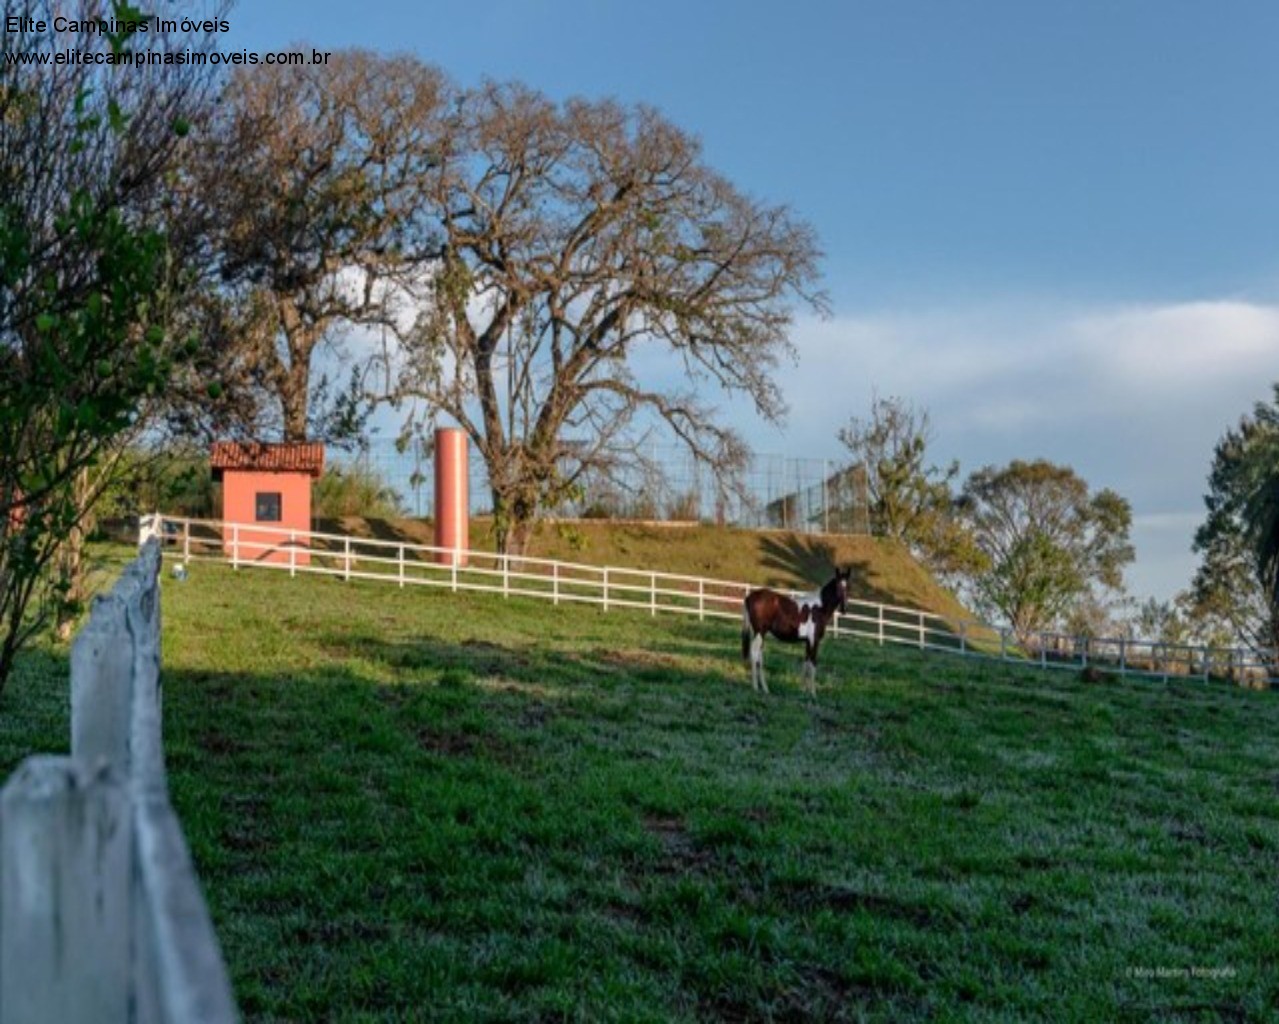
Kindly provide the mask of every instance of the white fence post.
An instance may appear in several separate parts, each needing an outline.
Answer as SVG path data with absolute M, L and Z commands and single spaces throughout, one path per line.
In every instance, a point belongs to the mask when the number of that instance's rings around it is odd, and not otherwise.
M 32 757 L 18 767 L 0 797 L 0 1023 L 126 1021 L 150 1022 L 204 1021 L 229 1024 L 238 1017 L 222 957 L 176 815 L 168 802 L 162 754 L 160 715 L 160 540 L 155 540 L 135 559 L 107 597 L 98 599 L 71 652 L 72 757 Z
M 884 634 L 884 607 L 882 603 L 877 606 L 878 644 L 883 647 L 885 637 Z
M 609 607 L 609 571 L 608 567 L 603 567 L 603 610 L 608 613 Z
M 924 615 L 922 611 L 918 612 L 918 624 L 919 646 L 921 650 L 925 647 Z
M 344 538 L 344 560 L 343 577 L 344 581 L 350 581 L 351 563 L 351 542 L 349 537 Z
M 560 600 L 559 587 L 559 562 L 552 562 L 552 595 L 554 604 L 558 605 Z
M 398 584 L 401 589 L 405 586 L 405 548 L 402 543 L 398 548 Z
M 138 548 L 142 549 L 151 538 L 161 535 L 162 527 L 162 519 L 159 512 L 139 517 L 138 540 Z
M 509 597 L 510 577 L 509 555 L 505 554 L 501 554 L 502 576 L 502 591 L 504 599 Z
M 239 523 L 232 524 L 232 565 L 233 569 L 238 569 L 239 565 Z
M 655 617 L 657 612 L 657 596 L 656 573 L 654 572 L 650 574 L 650 583 L 651 587 L 650 594 L 650 612 L 651 616 Z
M 0 978 L 0 1024 L 71 1023 L 130 1020 L 130 883 L 132 875 L 132 833 L 126 787 L 109 769 L 99 773 L 67 757 L 32 757 L 22 764 L 5 786 L 0 801 L 4 826 L 0 834 Z
M 699 578 L 698 583 L 698 612 L 699 622 L 705 620 L 705 597 L 704 580 Z
M 71 749 L 73 756 L 88 764 L 109 763 L 124 769 L 128 764 L 133 693 L 134 651 L 132 643 L 120 641 L 128 636 L 123 607 L 114 597 L 108 596 L 96 600 L 91 618 L 76 637 L 71 649 Z

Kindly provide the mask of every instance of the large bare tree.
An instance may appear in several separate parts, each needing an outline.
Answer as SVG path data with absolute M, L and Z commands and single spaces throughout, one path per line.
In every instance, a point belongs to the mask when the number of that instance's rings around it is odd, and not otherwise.
M 218 357 L 235 385 L 259 387 L 276 407 L 274 422 L 286 440 L 304 440 L 326 410 L 314 409 L 313 361 L 320 345 L 338 346 L 343 332 L 355 326 L 395 328 L 413 316 L 400 310 L 427 260 L 432 210 L 423 204 L 424 174 L 433 163 L 438 114 L 450 91 L 441 73 L 409 57 L 384 57 L 361 51 L 341 51 L 322 65 L 289 66 L 259 65 L 238 70 L 229 83 L 205 144 L 194 148 L 187 183 L 209 247 L 206 257 L 220 295 L 220 307 L 206 311 L 206 330 L 225 341 Z
M 521 551 L 537 511 L 570 492 L 582 474 L 637 455 L 636 437 L 648 428 L 668 428 L 708 465 L 726 473 L 742 463 L 743 440 L 716 420 L 706 385 L 749 396 L 763 420 L 777 420 L 786 410 L 774 376 L 779 360 L 791 354 L 788 332 L 796 304 L 823 311 L 825 302 L 815 289 L 820 255 L 813 230 L 786 209 L 752 200 L 704 163 L 697 141 L 649 108 L 580 100 L 557 104 L 524 86 L 490 84 L 461 96 L 453 119 L 440 130 L 440 165 L 430 177 L 428 200 L 440 219 L 443 242 L 432 282 L 432 302 L 405 344 L 399 397 L 421 399 L 429 416 L 442 412 L 466 429 L 486 461 L 501 549 Z M 660 368 L 639 373 L 637 357 L 664 352 Z

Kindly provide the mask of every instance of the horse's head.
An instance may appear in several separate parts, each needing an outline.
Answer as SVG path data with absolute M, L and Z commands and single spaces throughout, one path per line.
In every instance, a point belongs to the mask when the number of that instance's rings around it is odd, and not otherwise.
M 851 573 L 851 568 L 845 569 L 836 568 L 835 578 L 824 588 L 823 597 L 823 603 L 833 606 L 842 614 L 846 612 L 846 604 Z M 831 592 L 830 597 L 827 601 L 827 591 Z

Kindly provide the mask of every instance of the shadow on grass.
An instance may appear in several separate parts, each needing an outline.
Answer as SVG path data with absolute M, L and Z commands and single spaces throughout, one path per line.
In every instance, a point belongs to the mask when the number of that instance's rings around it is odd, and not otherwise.
M 391 641 L 377 635 L 337 633 L 323 637 L 324 650 L 336 657 L 357 657 L 405 675 L 405 681 L 439 681 L 453 685 L 479 680 L 505 681 L 566 691 L 625 683 L 665 683 L 696 687 L 733 685 L 742 682 L 737 671 L 740 652 L 737 632 L 725 635 L 722 668 L 689 669 L 689 657 L 707 658 L 707 645 L 703 639 L 690 639 L 688 643 L 670 643 L 649 647 L 621 648 L 599 645 L 576 652 L 520 645 L 512 646 L 476 639 L 453 643 L 430 637 Z
M 0 697 L 0 784 L 28 756 L 39 753 L 66 754 L 70 745 L 69 675 L 68 649 L 64 646 L 39 645 L 22 651 Z
M 762 565 L 776 573 L 768 581 L 771 586 L 791 586 L 802 580 L 804 586 L 818 587 L 825 584 L 832 576 L 836 567 L 851 569 L 849 597 L 855 599 L 893 605 L 899 604 L 899 597 L 891 592 L 870 582 L 870 573 L 873 567 L 869 559 L 842 559 L 827 540 L 796 535 L 781 537 L 763 536 L 761 542 Z
M 992 1018 L 1043 1019 L 1046 1005 L 997 980 L 1032 969 L 1080 1005 L 1079 1019 L 1119 1019 L 1119 1003 L 1148 998 L 1146 986 L 1088 987 L 1072 954 L 1085 927 L 1104 913 L 1136 923 L 1117 949 L 1089 953 L 1089 976 L 1149 957 L 1221 955 L 1240 967 L 1230 998 L 1259 990 L 1269 916 L 1246 913 L 1260 863 L 1273 853 L 1274 729 L 1256 728 L 1256 701 L 1164 701 L 1165 690 L 1085 687 L 1067 677 L 1015 675 L 1012 670 L 856 648 L 834 657 L 858 689 L 811 706 L 794 688 L 762 700 L 751 693 L 730 644 L 720 653 L 718 631 L 681 626 L 666 637 L 595 638 L 558 651 L 548 629 L 514 640 L 381 637 L 370 624 L 352 631 L 335 622 L 314 635 L 319 648 L 285 669 L 234 674 L 209 666 L 166 672 L 166 746 L 175 798 L 223 939 L 242 1010 L 249 1019 L 403 1018 L 422 1006 L 453 1006 L 452 1020 L 537 1018 L 540 1006 L 577 1005 L 594 1018 L 671 1019 L 800 1020 L 855 1019 L 858 1014 L 905 1020 L 975 1009 Z M 1188 950 L 1147 930 L 1148 896 L 1132 879 L 1147 876 L 1152 858 L 1187 900 L 1167 909 L 1169 935 L 1190 935 Z M 1226 779 L 1230 790 L 1173 787 L 1190 762 Z M 1200 926 L 1203 920 L 1230 922 L 1226 940 Z
M 823 585 L 833 574 L 835 568 L 839 563 L 834 547 L 826 541 L 794 534 L 781 537 L 766 535 L 761 536 L 762 565 L 777 574 L 769 577 L 768 584 L 775 586 L 785 586 L 809 583 L 815 586 Z
M 280 674 L 191 669 L 166 672 L 166 744 L 172 787 L 246 1018 L 333 1019 L 360 1012 L 398 1017 L 443 999 L 471 1001 L 451 1019 L 504 1019 L 545 997 L 587 1005 L 593 1018 L 642 1019 L 658 986 L 670 994 L 655 1013 L 678 1020 L 681 1005 L 721 1010 L 726 975 L 742 1019 L 771 1019 L 773 1005 L 795 1002 L 785 1019 L 836 1019 L 850 993 L 864 985 L 845 970 L 847 949 L 831 950 L 798 981 L 789 964 L 812 956 L 785 938 L 811 913 L 875 912 L 913 928 L 927 913 L 899 912 L 882 897 L 823 880 L 814 866 L 775 879 L 767 850 L 804 841 L 769 788 L 700 772 L 700 756 L 724 766 L 742 731 L 768 736 L 763 703 L 714 665 L 701 668 L 669 651 L 598 647 L 558 654 L 481 641 L 453 643 L 431 638 L 393 642 L 332 632 L 321 638 L 332 659 Z M 762 915 L 780 953 L 762 962 L 737 956 Z M 675 687 L 715 687 L 717 700 L 670 700 Z M 612 978 L 606 1004 L 592 982 L 599 977 Z M 741 722 L 744 709 L 762 720 Z M 308 983 L 322 970 L 324 987 Z

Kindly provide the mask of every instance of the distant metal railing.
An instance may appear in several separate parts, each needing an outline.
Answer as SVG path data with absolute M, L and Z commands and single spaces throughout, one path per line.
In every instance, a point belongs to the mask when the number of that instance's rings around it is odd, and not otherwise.
M 424 586 L 596 605 L 607 611 L 618 608 L 740 620 L 744 595 L 758 584 L 612 566 L 594 566 L 557 560 L 277 527 L 165 516 L 160 519 L 167 553 L 184 561 L 223 560 L 236 568 L 253 567 L 392 583 L 399 587 Z M 1083 669 L 1089 667 L 1119 676 L 1212 678 L 1269 687 L 1279 683 L 1279 657 L 1238 648 L 1221 648 L 1128 638 L 1088 638 L 1045 631 L 1016 636 L 1009 628 L 879 602 L 850 599 L 829 630 L 832 635 L 1047 668 Z
M 678 444 L 648 444 L 628 453 L 619 452 L 616 466 L 606 474 L 587 474 L 580 482 L 579 495 L 544 510 L 557 518 L 600 518 L 626 520 L 698 520 L 756 528 L 787 528 L 795 531 L 869 535 L 871 528 L 866 478 L 863 469 L 837 460 L 753 452 L 729 485 Z M 402 508 L 418 518 L 433 515 L 433 455 L 428 446 L 414 444 L 404 448 L 384 440 L 372 440 L 356 453 L 331 452 L 332 463 L 346 469 L 371 472 L 396 495 Z M 491 492 L 485 462 L 472 442 L 468 465 L 470 513 L 483 515 L 490 506 Z

